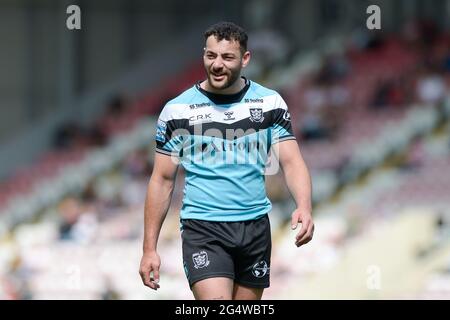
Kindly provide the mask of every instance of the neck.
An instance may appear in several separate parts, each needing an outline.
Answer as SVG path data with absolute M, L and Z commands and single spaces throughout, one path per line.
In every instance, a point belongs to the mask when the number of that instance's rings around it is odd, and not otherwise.
M 229 87 L 225 89 L 217 89 L 211 86 L 208 80 L 209 79 L 207 79 L 200 83 L 200 87 L 205 90 L 212 93 L 219 94 L 233 94 L 237 93 L 242 90 L 245 86 L 245 81 L 242 77 L 238 77 L 240 78 L 236 81 Z

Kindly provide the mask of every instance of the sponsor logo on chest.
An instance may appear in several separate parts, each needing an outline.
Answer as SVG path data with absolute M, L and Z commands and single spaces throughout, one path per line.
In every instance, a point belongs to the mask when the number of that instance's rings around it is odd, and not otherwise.
M 212 122 L 213 120 L 212 113 L 210 112 L 204 112 L 199 114 L 191 115 L 189 118 L 189 123 L 190 125 L 195 124 L 207 122 Z

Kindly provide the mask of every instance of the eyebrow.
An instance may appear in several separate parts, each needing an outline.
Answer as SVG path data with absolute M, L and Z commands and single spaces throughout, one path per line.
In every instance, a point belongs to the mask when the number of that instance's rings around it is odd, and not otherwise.
M 236 54 L 231 52 L 227 52 L 220 54 L 223 56 L 234 56 L 232 57 L 236 56 Z M 205 49 L 205 54 L 213 54 L 217 55 L 217 53 L 208 49 Z

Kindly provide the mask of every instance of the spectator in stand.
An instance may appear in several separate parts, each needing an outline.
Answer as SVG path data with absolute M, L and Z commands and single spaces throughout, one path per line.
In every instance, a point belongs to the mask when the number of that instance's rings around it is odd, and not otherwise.
M 60 238 L 62 240 L 73 240 L 72 230 L 74 226 L 78 220 L 81 214 L 81 210 L 79 201 L 75 198 L 71 197 L 63 200 L 59 206 L 58 211 L 61 217 L 61 220 L 59 228 Z
M 324 122 L 328 130 L 328 137 L 331 139 L 336 139 L 339 134 L 341 125 L 346 118 L 348 110 L 351 109 L 351 105 L 350 92 L 345 86 L 340 84 L 337 80 L 335 83 L 330 85 L 326 90 L 326 107 L 324 111 Z
M 324 61 L 317 75 L 317 84 L 329 85 L 333 84 L 343 79 L 348 75 L 351 70 L 351 67 L 349 62 L 343 54 L 334 54 L 336 55 L 331 55 L 324 58 Z
M 450 72 L 450 45 L 447 49 L 446 55 L 445 56 L 443 60 L 443 69 L 448 75 Z
M 68 150 L 74 148 L 83 148 L 93 146 L 102 146 L 106 144 L 106 137 L 105 133 L 100 130 L 98 126 L 95 126 L 91 128 L 83 129 L 80 125 L 73 121 L 68 122 L 64 123 L 56 129 L 53 139 L 53 145 L 55 149 L 60 150 Z
M 386 81 L 379 79 L 376 85 L 375 93 L 372 101 L 370 105 L 370 107 L 377 110 L 383 108 L 385 108 L 388 104 L 388 99 L 389 93 L 391 89 L 391 83 L 388 81 Z
M 301 134 L 302 138 L 307 141 L 310 140 L 325 139 L 329 134 L 329 133 L 325 123 L 324 114 L 324 110 L 326 106 L 326 90 L 322 87 L 312 85 L 307 89 L 305 91 L 304 96 L 306 107 L 302 118 L 299 123 L 299 127 Z
M 410 81 L 404 76 L 400 76 L 393 79 L 379 80 L 376 87 L 374 96 L 370 105 L 369 106 L 373 109 L 378 110 L 383 108 L 402 107 L 406 105 L 411 102 L 410 89 Z
M 107 106 L 105 113 L 99 120 L 96 124 L 96 128 L 100 131 L 103 136 L 109 136 L 119 131 L 123 130 L 126 125 L 126 113 L 129 108 L 128 107 L 127 99 L 121 95 L 117 95 L 112 97 Z
M 426 157 L 423 142 L 421 139 L 418 139 L 413 142 L 411 146 L 408 150 L 405 157 L 405 160 L 402 166 L 402 169 L 409 171 L 416 171 L 420 169 L 423 165 L 425 157 Z
M 63 124 L 56 129 L 53 140 L 53 146 L 57 149 L 61 150 L 65 150 L 69 149 L 74 146 L 76 140 L 81 139 L 83 134 L 81 128 L 78 124 L 73 121 L 70 121 Z
M 112 279 L 109 276 L 105 275 L 103 280 L 104 284 L 103 286 L 103 290 L 101 293 L 101 299 L 104 300 L 120 300 L 121 298 L 119 291 L 115 289 Z
M 9 265 L 9 269 L 5 278 L 0 278 L 0 298 L 4 299 L 17 300 L 28 300 L 33 298 L 33 294 L 30 287 L 29 280 L 32 274 L 32 270 L 25 264 L 20 254 L 16 254 L 13 258 Z
M 151 173 L 151 170 L 148 165 L 148 155 L 146 149 L 142 149 L 133 152 L 127 156 L 122 166 L 122 170 L 124 177 L 122 191 L 120 196 L 123 203 L 130 207 L 139 206 L 145 201 L 145 188 L 148 182 L 148 177 Z
M 434 72 L 428 69 L 423 75 L 419 77 L 416 89 L 418 101 L 424 103 L 430 103 L 432 104 L 440 102 L 444 98 L 446 91 L 446 86 L 443 77 L 438 73 Z

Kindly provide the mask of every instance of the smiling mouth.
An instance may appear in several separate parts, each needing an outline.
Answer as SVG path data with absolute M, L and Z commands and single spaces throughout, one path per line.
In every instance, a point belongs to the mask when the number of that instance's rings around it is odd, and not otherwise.
M 212 75 L 214 79 L 218 80 L 222 80 L 226 75 L 227 74 L 217 74 L 211 73 L 211 75 Z

